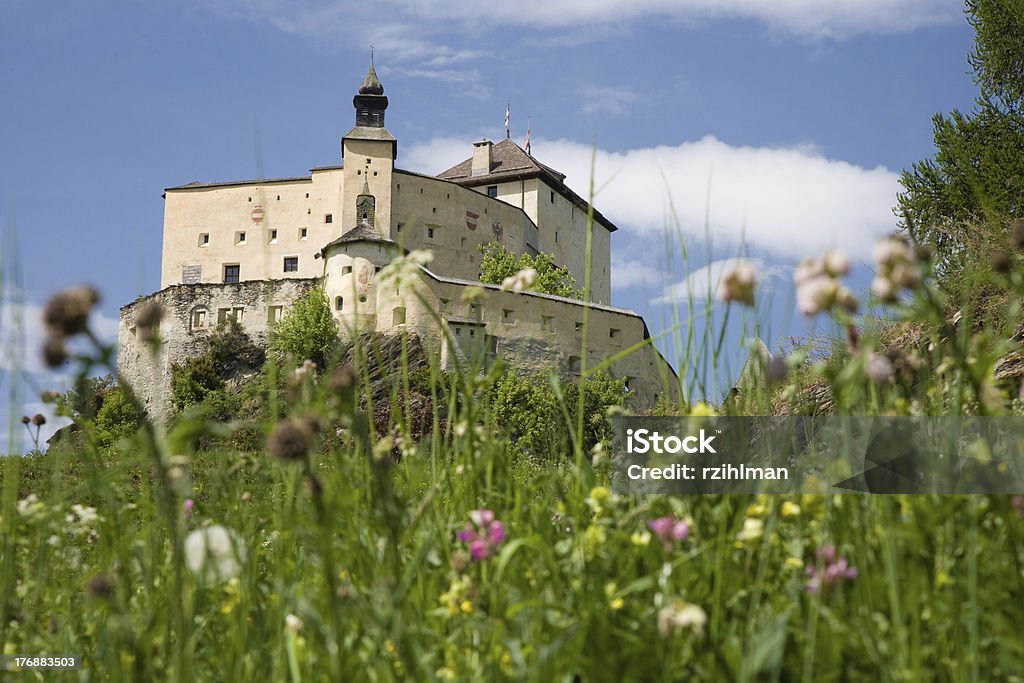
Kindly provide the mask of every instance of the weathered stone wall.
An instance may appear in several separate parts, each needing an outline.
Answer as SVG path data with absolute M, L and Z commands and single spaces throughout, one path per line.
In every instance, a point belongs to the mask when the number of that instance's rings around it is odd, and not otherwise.
M 173 285 L 121 308 L 118 342 L 118 371 L 140 397 L 150 415 L 160 423 L 165 423 L 170 414 L 170 379 L 172 366 L 191 356 L 200 355 L 206 351 L 211 333 L 222 316 L 238 319 L 243 329 L 257 345 L 267 348 L 269 327 L 284 314 L 296 300 L 321 283 L 319 278 L 295 279 L 245 282 L 237 284 L 215 284 Z M 161 347 L 156 354 L 136 336 L 135 316 L 146 301 L 156 301 L 163 308 L 163 318 L 160 324 Z

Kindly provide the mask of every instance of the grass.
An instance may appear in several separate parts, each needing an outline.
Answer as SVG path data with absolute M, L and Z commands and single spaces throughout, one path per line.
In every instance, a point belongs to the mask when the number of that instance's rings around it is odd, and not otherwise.
M 404 343 L 384 395 L 392 429 L 374 430 L 371 378 L 381 351 L 357 336 L 351 374 L 334 367 L 299 376 L 272 363 L 263 377 L 266 410 L 246 424 L 215 423 L 187 410 L 166 434 L 145 422 L 107 447 L 94 420 L 79 415 L 77 439 L 43 454 L 0 459 L 0 641 L 6 654 L 82 654 L 84 671 L 47 676 L 59 680 L 206 680 L 852 681 L 1024 681 L 1024 649 L 1018 630 L 1024 613 L 1024 499 L 1005 496 L 616 496 L 610 492 L 607 451 L 584 447 L 583 392 L 571 403 L 555 378 L 550 387 L 568 435 L 563 452 L 523 453 L 487 395 L 495 373 L 442 373 L 431 357 L 426 375 L 432 430 L 413 439 L 412 379 Z M 893 310 L 910 332 L 905 336 L 836 310 L 836 325 L 861 331 L 827 356 L 795 348 L 788 377 L 771 381 L 754 361 L 739 398 L 715 409 L 733 414 L 762 414 L 768 406 L 805 410 L 807 388 L 823 388 L 839 414 L 1019 414 L 1020 407 L 993 377 L 1000 357 L 1020 346 L 1012 325 L 946 321 L 941 293 L 928 280 Z M 699 356 L 685 366 L 713 373 L 722 351 L 721 327 L 696 336 L 693 322 L 681 323 L 678 343 Z M 479 510 L 494 511 L 503 536 L 474 549 L 459 532 L 484 532 L 470 521 Z M 915 361 L 883 380 L 869 372 L 869 356 L 883 350 Z M 1021 272 L 983 276 L 1013 304 L 1024 290 Z M 231 431 L 256 430 L 268 447 L 242 451 L 225 447 Z M 649 524 L 665 517 L 688 522 L 684 537 L 662 538 Z M 93 337 L 82 373 L 109 362 L 112 351 Z M 811 582 L 839 561 L 857 570 L 836 580 Z M 695 374 L 683 379 L 689 385 L 709 383 Z M 297 429 L 284 446 L 283 424 Z M 207 539 L 207 553 L 194 553 L 198 540 Z M 682 402 L 675 410 L 708 411 Z

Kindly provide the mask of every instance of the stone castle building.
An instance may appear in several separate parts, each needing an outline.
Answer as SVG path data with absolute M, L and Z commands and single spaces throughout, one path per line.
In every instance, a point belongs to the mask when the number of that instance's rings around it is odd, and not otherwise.
M 438 351 L 444 367 L 478 356 L 526 369 L 556 367 L 567 376 L 580 374 L 584 306 L 588 307 L 587 368 L 636 345 L 640 347 L 610 364 L 612 373 L 625 379 L 639 406 L 652 405 L 660 393 L 677 385 L 676 374 L 651 343 L 645 322 L 635 312 L 610 306 L 610 240 L 617 227 L 565 184 L 564 175 L 542 164 L 511 140 L 473 142 L 471 157 L 435 177 L 396 168 L 397 141 L 383 125 L 388 99 L 372 65 L 354 97 L 355 125 L 341 140 L 342 165 L 313 168 L 308 176 L 215 183 L 194 182 L 166 189 L 160 291 L 121 308 L 118 367 L 156 416 L 167 417 L 171 365 L 202 351 L 211 330 L 221 321 L 234 318 L 257 343 L 266 343 L 270 330 L 294 300 L 313 287 L 323 286 L 343 336 L 356 330 L 390 334 L 413 331 Z M 531 292 L 512 292 L 478 282 L 481 245 L 497 241 L 514 253 L 549 254 L 581 284 L 585 279 L 588 214 L 592 215 L 591 281 L 590 302 Z M 433 261 L 417 267 L 415 282 L 381 287 L 377 274 L 394 258 L 411 250 L 429 250 Z M 155 357 L 136 336 L 134 320 L 144 301 L 159 301 L 165 310 L 160 332 L 165 343 Z M 485 296 L 470 300 L 462 298 L 469 287 L 483 287 Z

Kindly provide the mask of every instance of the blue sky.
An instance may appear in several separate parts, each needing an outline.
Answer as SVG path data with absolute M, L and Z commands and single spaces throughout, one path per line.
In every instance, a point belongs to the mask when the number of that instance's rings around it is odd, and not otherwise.
M 35 390 L 60 387 L 65 378 L 44 373 L 36 360 L 38 306 L 56 289 L 89 281 L 103 291 L 101 329 L 114 332 L 118 306 L 159 287 L 162 188 L 189 182 L 300 175 L 313 166 L 339 162 L 339 138 L 353 124 L 352 95 L 366 70 L 370 43 L 391 104 L 386 123 L 399 142 L 399 167 L 435 173 L 468 156 L 472 139 L 503 137 L 505 101 L 511 100 L 513 137 L 522 145 L 529 116 L 535 158 L 567 173 L 569 184 L 586 197 L 592 146 L 597 146 L 598 207 L 622 228 L 613 238 L 613 303 L 643 312 L 656 334 L 669 314 L 664 303 L 708 276 L 694 271 L 744 250 L 761 263 L 771 287 L 768 341 L 816 329 L 792 315 L 789 268 L 801 257 L 835 244 L 866 264 L 872 241 L 892 228 L 898 172 L 932 153 L 931 115 L 971 107 L 975 90 L 965 65 L 972 38 L 958 3 L 938 0 L 775 0 L 637 0 L 627 5 L 609 0 L 527 0 L 504 4 L 446 0 L 383 0 L 373 3 L 315 0 L 208 0 L 65 3 L 0 0 L 0 217 L 7 263 L 12 235 L 17 244 L 18 284 L 6 270 L 8 297 L 20 283 L 26 347 L 21 399 L 10 396 L 11 375 L 0 379 L 0 419 L 36 411 Z M 1 325 L 5 371 L 12 365 L 11 305 Z M 682 265 L 678 243 L 663 236 L 669 222 L 690 244 L 689 265 Z M 864 290 L 871 274 L 860 265 L 850 282 Z

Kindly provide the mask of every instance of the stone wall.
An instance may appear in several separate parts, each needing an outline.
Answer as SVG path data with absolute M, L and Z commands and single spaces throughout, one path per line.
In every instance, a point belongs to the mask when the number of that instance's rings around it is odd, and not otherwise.
M 265 348 L 268 342 L 268 330 L 281 317 L 295 301 L 321 282 L 319 278 L 295 279 L 244 282 L 237 284 L 213 284 L 173 285 L 147 297 L 141 298 L 121 308 L 118 342 L 118 368 L 121 375 L 133 388 L 144 403 L 149 414 L 159 423 L 165 423 L 170 414 L 170 379 L 172 366 L 191 356 L 200 355 L 206 351 L 209 338 L 219 319 L 230 317 L 236 318 L 255 344 Z M 164 310 L 159 332 L 163 343 L 156 354 L 136 337 L 135 316 L 146 301 L 156 301 Z

